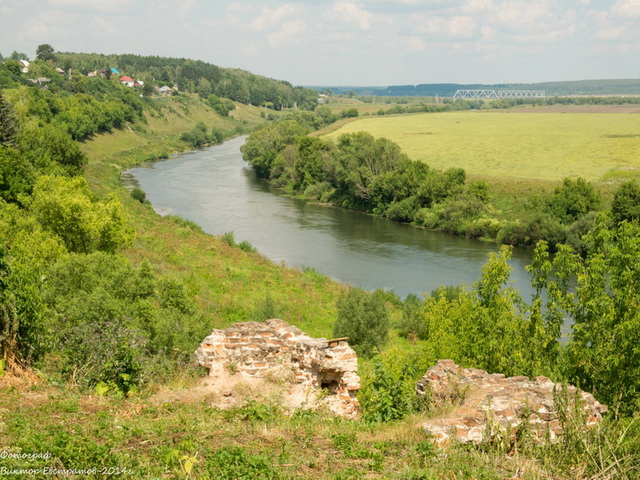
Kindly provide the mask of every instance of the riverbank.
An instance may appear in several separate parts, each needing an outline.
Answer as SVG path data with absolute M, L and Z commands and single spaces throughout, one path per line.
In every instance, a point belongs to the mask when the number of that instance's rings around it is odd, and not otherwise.
M 169 157 L 184 150 L 185 146 L 179 139 L 181 133 L 192 128 L 199 121 L 231 131 L 239 125 L 249 128 L 261 122 L 260 108 L 240 105 L 228 120 L 213 114 L 196 102 L 183 99 L 177 104 L 169 103 L 160 114 L 150 115 L 145 130 L 127 129 L 97 136 L 81 146 L 90 159 L 84 173 L 94 192 L 101 197 L 109 193 L 116 193 L 125 207 L 136 235 L 135 244 L 124 252 L 136 265 L 146 260 L 158 271 L 184 280 L 196 300 L 206 322 L 213 328 L 223 327 L 236 322 L 251 320 L 255 312 L 271 302 L 284 318 L 314 336 L 330 336 L 335 314 L 335 300 L 344 287 L 312 271 L 305 272 L 274 263 L 257 253 L 248 252 L 231 246 L 219 237 L 206 234 L 195 224 L 176 217 L 163 217 L 155 213 L 152 208 L 132 198 L 129 191 L 121 186 L 120 176 L 124 170 L 148 161 Z M 194 338 L 194 349 L 198 340 Z
M 256 178 L 254 172 L 243 161 L 239 150 L 243 139 L 233 139 L 221 145 L 125 172 L 126 181 L 141 187 L 156 210 L 166 214 L 178 214 L 200 225 L 206 232 L 219 235 L 232 230 L 238 240 L 247 240 L 263 254 L 277 263 L 283 262 L 304 270 L 311 268 L 338 281 L 372 290 L 380 288 L 393 292 L 403 298 L 410 294 L 421 296 L 443 285 L 472 284 L 477 281 L 490 253 L 497 253 L 499 247 L 495 244 L 433 231 L 346 209 L 333 208 L 279 194 L 268 187 L 266 181 Z M 527 299 L 532 293 L 529 276 L 524 267 L 531 262 L 531 253 L 524 249 L 515 249 L 511 260 L 514 270 L 513 281 Z

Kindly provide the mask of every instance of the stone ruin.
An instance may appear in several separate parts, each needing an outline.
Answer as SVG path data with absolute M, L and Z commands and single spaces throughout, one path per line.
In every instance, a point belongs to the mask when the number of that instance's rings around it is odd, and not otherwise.
M 500 437 L 513 443 L 518 433 L 524 429 L 529 430 L 535 439 L 555 441 L 562 432 L 560 413 L 561 408 L 580 411 L 579 420 L 587 428 L 602 421 L 602 413 L 607 412 L 607 407 L 599 403 L 592 395 L 573 386 L 567 386 L 564 393 L 562 385 L 542 376 L 535 377 L 533 381 L 523 376 L 507 377 L 503 374 L 490 374 L 482 370 L 471 368 L 462 368 L 450 360 L 440 360 L 435 366 L 430 368 L 417 384 L 416 391 L 419 396 L 427 396 L 434 407 L 449 407 L 450 411 L 423 424 L 425 431 L 441 446 L 449 444 L 453 441 L 476 444 Z M 559 405 L 563 398 L 567 405 Z
M 202 341 L 195 353 L 199 364 L 209 369 L 209 375 L 215 377 L 236 374 L 248 377 L 265 377 L 270 375 L 283 379 L 290 378 L 293 383 L 304 386 L 311 399 L 320 398 L 321 404 L 326 405 L 331 412 L 349 418 L 356 418 L 359 412 L 359 404 L 355 394 L 360 387 L 360 379 L 357 374 L 357 355 L 349 346 L 346 339 L 329 340 L 322 338 L 311 338 L 298 329 L 279 319 L 271 319 L 263 323 L 257 322 L 240 323 L 223 330 L 216 329 Z

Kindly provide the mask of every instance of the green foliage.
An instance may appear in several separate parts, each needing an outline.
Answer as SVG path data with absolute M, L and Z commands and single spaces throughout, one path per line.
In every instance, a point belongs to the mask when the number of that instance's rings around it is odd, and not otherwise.
M 434 359 L 429 351 L 417 349 L 409 353 L 403 352 L 397 348 L 386 351 L 383 355 L 375 355 L 373 359 L 373 368 L 364 375 L 359 396 L 363 417 L 368 422 L 387 422 L 401 419 L 414 412 L 420 410 L 423 406 L 415 393 L 415 386 L 417 381 L 435 359 Z
M 636 222 L 640 221 L 640 186 L 634 181 L 628 181 L 620 185 L 615 191 L 611 207 L 611 214 L 614 222 L 619 223 L 623 221 Z
M 565 178 L 561 186 L 557 187 L 554 192 L 547 200 L 547 211 L 554 215 L 562 224 L 571 224 L 591 211 L 598 209 L 602 201 L 598 192 L 594 189 L 593 185 L 582 178 L 573 179 Z
M 184 360 L 185 352 L 191 352 L 208 329 L 202 322 L 191 295 L 181 281 L 168 277 L 158 277 L 145 262 L 137 268 L 123 257 L 100 252 L 88 255 L 73 254 L 53 264 L 46 272 L 47 281 L 44 290 L 44 299 L 52 315 L 48 325 L 54 338 L 54 348 L 63 354 L 62 373 L 74 377 L 82 386 L 93 387 L 101 381 L 115 391 L 127 392 L 135 386 L 163 376 L 176 366 L 175 360 Z
M 424 332 L 429 344 L 434 350 L 437 358 L 452 358 L 459 362 L 494 372 L 516 375 L 557 374 L 560 368 L 558 343 L 562 321 L 550 311 L 543 315 L 539 310 L 531 311 L 513 287 L 509 285 L 509 276 L 511 268 L 508 263 L 512 251 L 507 247 L 502 247 L 499 255 L 491 254 L 480 279 L 474 286 L 473 290 L 461 289 L 454 295 L 450 295 L 444 287 L 425 299 L 422 311 L 424 326 L 414 328 Z M 547 253 L 545 249 L 537 263 L 542 264 Z
M 83 178 L 69 178 L 54 176 L 41 176 L 36 183 L 30 209 L 44 228 L 58 236 L 70 252 L 88 253 L 97 250 L 114 252 L 131 244 L 133 240 L 133 230 L 127 223 L 122 205 L 116 197 L 111 195 L 100 201 L 95 200 L 89 190 L 87 181 Z
M 402 311 L 402 317 L 397 326 L 399 334 L 403 337 L 413 336 L 422 339 L 427 339 L 428 337 L 427 325 L 423 320 L 421 313 L 422 302 L 416 294 L 408 294 L 404 301 Z
M 370 293 L 358 287 L 352 287 L 338 299 L 337 304 L 338 315 L 333 328 L 333 334 L 337 337 L 348 337 L 350 343 L 361 355 L 372 355 L 376 349 L 385 344 L 388 338 L 390 326 L 390 319 L 384 299 L 384 292 L 380 290 Z
M 638 263 L 640 256 L 640 230 L 638 225 L 623 223 L 613 231 L 606 226 L 606 217 L 601 215 L 587 241 L 593 246 L 588 250 L 586 258 L 582 258 L 568 247 L 561 247 L 548 268 L 560 280 L 549 289 L 550 298 L 570 315 L 573 321 L 572 334 L 569 344 L 569 360 L 572 371 L 572 380 L 585 388 L 592 390 L 601 401 L 617 407 L 626 412 L 637 408 L 640 397 L 640 370 L 640 352 L 637 347 L 640 336 L 640 321 L 638 308 L 640 287 L 640 269 Z M 577 277 L 577 285 L 572 287 L 570 280 Z
M 259 177 L 268 178 L 271 176 L 271 170 L 276 165 L 276 160 L 284 148 L 288 145 L 296 143 L 302 136 L 306 134 L 309 130 L 303 127 L 297 122 L 289 120 L 281 122 L 277 124 L 269 124 L 250 135 L 246 142 L 241 148 L 242 153 L 245 160 L 252 165 Z
M 235 109 L 235 105 L 229 100 L 220 98 L 216 95 L 212 94 L 207 97 L 208 104 L 221 116 L 228 117 L 229 113 Z
M 61 372 L 86 387 L 92 387 L 101 383 L 116 391 L 127 394 L 133 390 L 141 383 L 142 365 L 148 341 L 141 333 L 135 329 L 129 328 L 120 321 L 104 319 L 94 323 L 81 323 L 65 330 L 65 336 L 61 339 L 59 347 L 66 357 L 67 365 Z
M 37 47 L 36 52 L 36 58 L 43 61 L 56 62 L 55 52 L 54 48 L 48 44 L 42 44 Z
M 132 198 L 143 204 L 145 203 L 146 199 L 146 193 L 141 189 L 137 187 L 136 187 L 131 190 L 130 194 Z
M 258 422 L 265 422 L 272 421 L 281 412 L 278 404 L 261 402 L 254 399 L 249 399 L 241 406 L 230 410 L 224 414 L 228 418 L 235 418 L 253 423 Z
M 14 145 L 15 140 L 18 130 L 16 115 L 10 103 L 5 98 L 0 90 L 0 148 Z
M 237 245 L 235 238 L 235 234 L 231 231 L 225 233 L 221 236 L 221 240 L 228 245 L 232 247 L 238 246 Z
M 0 358 L 2 365 L 0 376 L 2 376 L 7 361 L 11 364 L 18 356 L 18 337 L 19 321 L 17 315 L 14 299 L 12 297 L 7 280 L 9 273 L 9 268 L 6 258 L 6 253 L 0 245 Z
M 36 178 L 37 172 L 26 156 L 22 155 L 17 149 L 4 147 L 0 146 L 0 198 L 8 202 L 15 203 L 29 195 L 32 191 Z
M 333 202 L 345 207 L 368 211 L 395 220 L 409 222 L 417 219 L 419 211 L 424 207 L 429 207 L 444 201 L 460 192 L 465 181 L 465 172 L 460 169 L 450 169 L 444 172 L 432 170 L 424 163 L 410 161 L 400 150 L 398 145 L 384 138 L 376 139 L 368 133 L 360 132 L 340 136 L 336 145 L 320 138 L 305 136 L 309 129 L 319 128 L 318 122 L 330 121 L 329 111 L 320 109 L 319 114 L 299 113 L 285 121 L 264 127 L 250 135 L 242 150 L 244 158 L 252 165 L 258 176 L 270 179 L 273 185 L 325 202 Z M 473 201 L 480 206 L 476 210 L 484 210 L 484 203 L 474 195 Z
M 19 137 L 19 145 L 25 156 L 36 169 L 41 173 L 69 175 L 78 175 L 82 173 L 82 168 L 87 162 L 87 157 L 81 150 L 77 142 L 73 141 L 69 134 L 52 125 L 33 126 L 23 129 Z
M 201 147 L 210 142 L 210 137 L 207 130 L 208 130 L 205 124 L 199 121 L 191 131 L 183 133 L 180 137 L 180 140 L 186 143 L 193 148 L 197 148 Z
M 359 444 L 354 433 L 337 433 L 330 435 L 334 446 L 341 451 L 347 458 L 362 459 L 372 458 L 375 453 Z
M 243 480 L 275 480 L 281 477 L 272 465 L 272 461 L 269 457 L 262 455 L 252 455 L 246 452 L 243 448 L 235 446 L 227 446 L 219 449 L 207 457 L 204 467 L 211 478 Z
M 355 108 L 353 108 L 344 110 L 340 113 L 340 117 L 343 118 L 356 118 L 360 115 L 359 114 L 358 110 Z
M 225 109 L 227 99 L 247 104 L 259 106 L 270 104 L 274 109 L 293 108 L 296 103 L 299 109 L 313 110 L 317 104 L 317 93 L 313 90 L 301 87 L 293 87 L 290 83 L 261 76 L 239 69 L 224 68 L 201 61 L 182 58 L 172 58 L 126 54 L 122 55 L 108 55 L 73 53 L 58 53 L 56 56 L 59 63 L 66 63 L 75 70 L 85 73 L 108 66 L 116 66 L 120 72 L 126 72 L 131 76 L 139 78 L 146 74 L 152 76 L 158 84 L 178 85 L 180 91 L 200 94 L 204 98 L 214 95 L 221 98 Z

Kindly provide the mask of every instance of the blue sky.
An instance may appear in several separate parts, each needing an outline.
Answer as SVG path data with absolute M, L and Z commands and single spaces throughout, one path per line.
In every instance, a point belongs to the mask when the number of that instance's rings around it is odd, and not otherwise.
M 179 2 L 158 0 L 0 0 L 0 53 L 7 57 L 15 50 L 33 57 L 38 44 L 49 43 L 58 51 L 125 53 L 194 58 L 225 67 L 234 67 L 288 81 L 296 85 L 392 85 L 430 83 L 526 83 L 549 81 L 613 78 L 640 78 L 640 0 L 446 0 L 274 1 L 183 0 Z

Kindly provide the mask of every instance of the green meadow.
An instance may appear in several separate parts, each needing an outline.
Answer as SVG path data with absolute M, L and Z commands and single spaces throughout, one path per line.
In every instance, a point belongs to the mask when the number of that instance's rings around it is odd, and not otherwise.
M 326 137 L 335 138 L 344 133 L 366 131 L 377 137 L 385 137 L 399 144 L 404 152 L 412 159 L 426 162 L 432 167 L 442 169 L 452 167 L 464 168 L 469 175 L 478 176 L 545 180 L 553 181 L 580 176 L 591 181 L 599 181 L 614 177 L 636 176 L 640 169 L 640 115 L 615 113 L 524 113 L 485 111 L 466 111 L 462 112 L 432 113 L 389 117 L 363 118 L 345 124 L 335 131 L 328 133 Z

